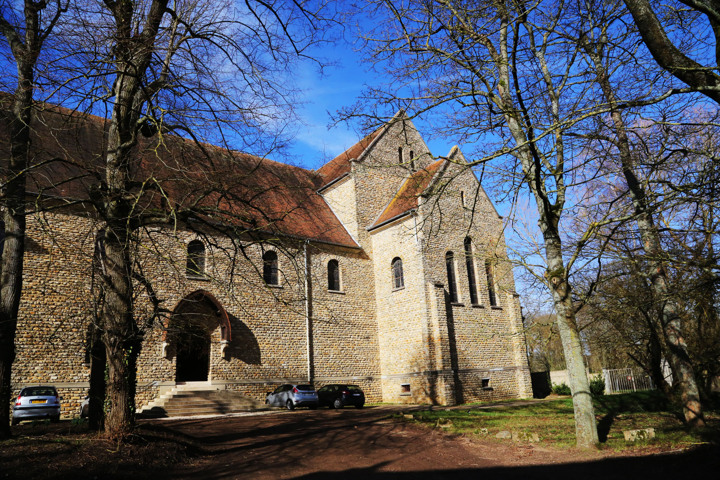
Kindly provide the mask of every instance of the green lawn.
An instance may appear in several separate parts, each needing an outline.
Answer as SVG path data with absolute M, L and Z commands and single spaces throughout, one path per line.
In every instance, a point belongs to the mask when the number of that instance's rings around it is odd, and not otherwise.
M 662 395 L 656 392 L 639 392 L 596 397 L 594 402 L 601 448 L 622 449 L 645 449 L 649 447 L 661 450 L 683 449 L 700 444 L 720 441 L 720 417 L 717 411 L 706 411 L 708 427 L 698 432 L 688 432 L 680 420 L 678 412 L 671 407 Z M 450 409 L 439 407 L 430 410 L 414 412 L 412 421 L 432 427 L 445 428 L 448 432 L 481 436 L 490 439 L 497 439 L 496 435 L 502 431 L 512 432 L 521 437 L 537 434 L 542 444 L 563 448 L 575 445 L 572 400 L 568 397 L 525 406 L 500 406 L 489 409 L 482 409 L 482 404 Z M 624 440 L 623 430 L 654 427 L 656 438 L 651 440 L 629 443 Z M 511 441 L 506 439 L 496 441 Z

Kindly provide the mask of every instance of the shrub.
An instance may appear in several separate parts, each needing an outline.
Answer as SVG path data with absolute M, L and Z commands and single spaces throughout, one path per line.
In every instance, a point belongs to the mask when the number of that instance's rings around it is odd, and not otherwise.
M 597 375 L 591 379 L 589 385 L 591 394 L 598 396 L 604 395 L 605 389 L 605 383 L 603 377 L 599 375 Z
M 555 384 L 552 389 L 553 393 L 557 395 L 571 395 L 571 391 L 569 387 L 564 383 L 560 383 L 562 384 Z

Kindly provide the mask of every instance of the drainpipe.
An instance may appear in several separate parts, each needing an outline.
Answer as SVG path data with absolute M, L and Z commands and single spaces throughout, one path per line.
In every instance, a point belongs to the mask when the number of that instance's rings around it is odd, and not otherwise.
M 308 382 L 312 383 L 314 375 L 313 368 L 313 352 L 312 329 L 312 291 L 311 270 L 309 248 L 309 240 L 305 240 L 304 245 L 304 277 L 305 309 L 307 341 L 306 347 L 307 349 L 307 372 Z

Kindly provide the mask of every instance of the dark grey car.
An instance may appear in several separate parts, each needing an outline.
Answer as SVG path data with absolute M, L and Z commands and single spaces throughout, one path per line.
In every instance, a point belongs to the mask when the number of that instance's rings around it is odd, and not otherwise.
M 318 397 L 317 393 L 312 385 L 292 384 L 285 384 L 280 386 L 266 396 L 266 404 L 279 407 L 286 407 L 289 411 L 297 407 L 307 407 L 314 409 L 318 407 Z
M 54 422 L 58 421 L 60 417 L 60 398 L 54 386 L 34 386 L 23 388 L 14 403 L 13 408 L 12 425 L 16 425 L 23 420 L 32 420 L 42 418 L 48 418 Z

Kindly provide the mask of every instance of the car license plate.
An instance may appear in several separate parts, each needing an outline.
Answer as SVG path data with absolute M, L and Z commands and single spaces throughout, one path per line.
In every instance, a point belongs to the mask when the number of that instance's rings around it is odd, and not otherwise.
M 31 403 L 34 404 L 42 404 L 46 403 L 46 400 L 31 400 Z

